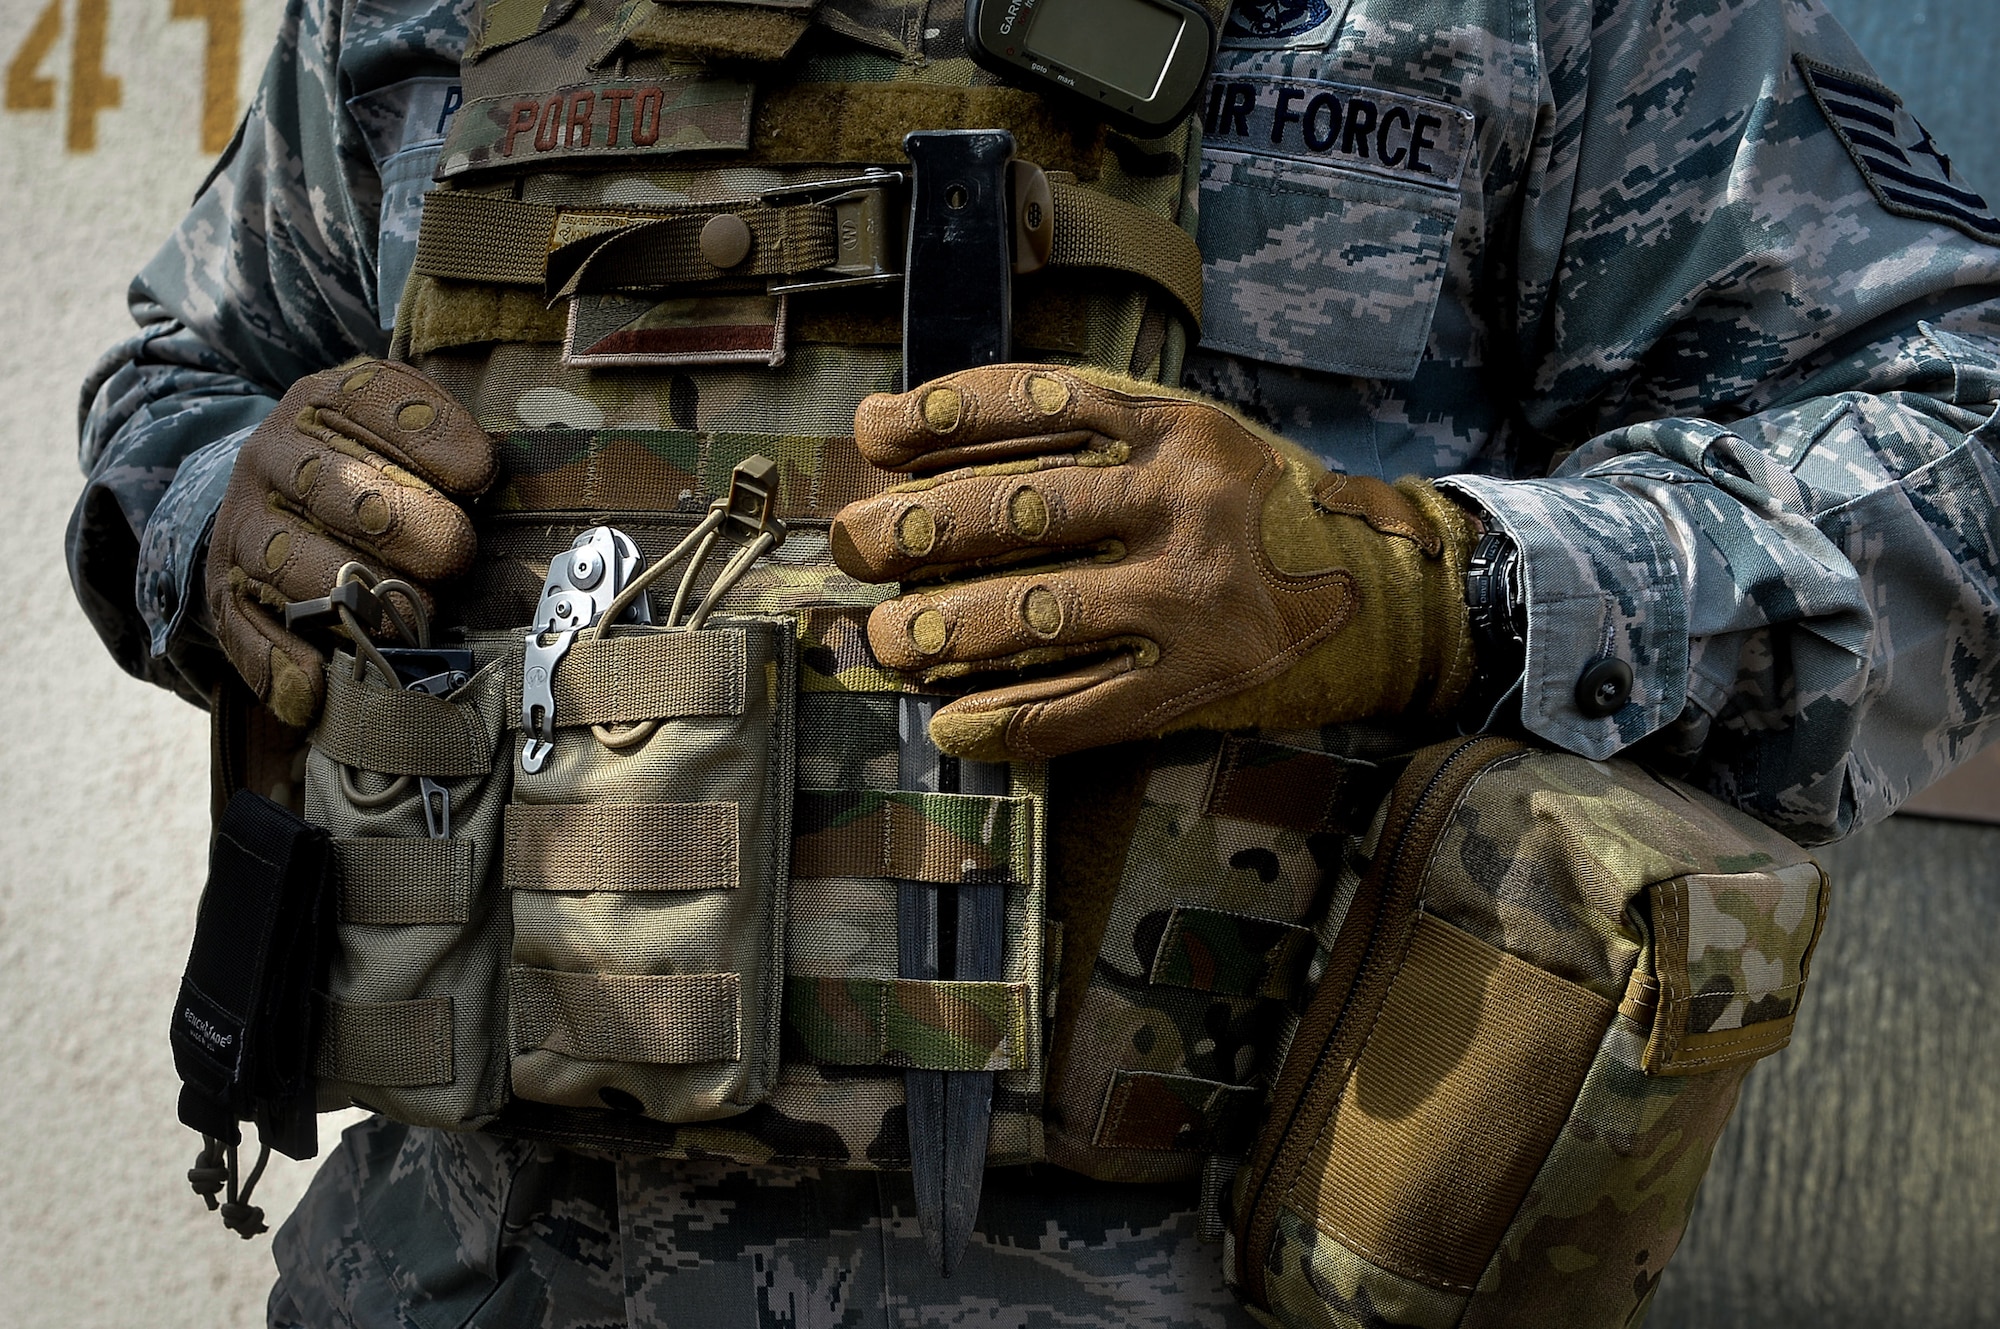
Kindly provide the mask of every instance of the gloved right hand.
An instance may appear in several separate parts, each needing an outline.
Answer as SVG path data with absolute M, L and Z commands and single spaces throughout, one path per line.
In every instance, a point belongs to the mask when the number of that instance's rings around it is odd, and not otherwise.
M 371 360 L 301 378 L 246 442 L 236 462 L 210 538 L 205 588 L 222 650 L 255 693 L 284 723 L 303 728 L 317 712 L 324 696 L 324 663 L 318 651 L 281 625 L 285 603 L 328 595 L 341 565 L 356 560 L 382 576 L 398 576 L 422 587 L 464 573 L 472 562 L 477 540 L 469 517 L 458 501 L 482 493 L 494 479 L 498 461 L 492 440 L 445 390 L 405 365 Z

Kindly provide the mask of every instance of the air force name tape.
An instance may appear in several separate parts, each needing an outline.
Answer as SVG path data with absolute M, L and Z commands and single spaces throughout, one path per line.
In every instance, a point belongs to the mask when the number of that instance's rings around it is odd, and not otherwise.
M 1869 78 L 1833 68 L 1801 56 L 1795 61 L 1814 100 L 1859 169 L 1871 191 L 1886 210 L 1897 215 L 1941 223 L 1987 243 L 2000 245 L 2000 222 L 1982 196 L 1967 186 L 1928 133 L 1891 90 Z
M 1203 147 L 1327 164 L 1402 182 L 1456 191 L 1472 144 L 1474 120 L 1470 112 L 1441 101 L 1338 83 L 1257 75 L 1217 75 L 1210 88 L 1203 115 Z

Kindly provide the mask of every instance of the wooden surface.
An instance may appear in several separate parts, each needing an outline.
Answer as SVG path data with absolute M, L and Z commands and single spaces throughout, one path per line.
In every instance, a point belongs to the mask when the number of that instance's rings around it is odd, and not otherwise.
M 2000 1324 L 2000 974 L 2000 828 L 1899 817 L 1818 854 L 1835 882 L 1828 927 L 1813 967 L 1794 1045 L 1754 1069 L 1698 1201 L 1694 1219 L 1648 1321 L 1649 1329 L 1763 1329 L 1920 1326 L 1957 1329 Z

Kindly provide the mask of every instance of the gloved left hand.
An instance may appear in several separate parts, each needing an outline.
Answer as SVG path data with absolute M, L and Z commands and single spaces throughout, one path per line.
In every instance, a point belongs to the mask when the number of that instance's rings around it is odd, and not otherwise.
M 316 373 L 298 381 L 247 441 L 239 454 L 215 521 L 208 550 L 207 595 L 221 647 L 253 692 L 284 723 L 303 728 L 317 712 L 324 696 L 324 662 L 315 647 L 282 625 L 284 605 L 329 594 L 342 564 L 358 561 L 379 576 L 395 576 L 414 583 L 419 592 L 470 567 L 478 542 L 463 503 L 489 486 L 498 471 L 494 442 L 446 391 L 407 365 L 373 360 Z
M 1462 585 L 1473 530 L 1467 516 L 1429 484 L 1332 475 L 1311 455 L 1205 399 L 1110 374 L 1003 364 L 950 375 L 906 393 L 865 398 L 856 414 L 856 443 L 871 462 L 918 477 L 839 513 L 830 536 L 841 569 L 864 581 L 904 580 L 905 593 L 871 611 L 868 640 L 883 663 L 935 683 L 976 679 L 978 688 L 937 711 L 930 733 L 941 750 L 978 761 L 1048 757 L 1183 727 L 1299 727 L 1374 716 L 1447 714 L 1475 673 Z

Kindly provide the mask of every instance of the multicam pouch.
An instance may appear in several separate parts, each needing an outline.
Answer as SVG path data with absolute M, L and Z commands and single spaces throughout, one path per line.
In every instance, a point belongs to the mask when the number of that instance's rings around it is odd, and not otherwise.
M 340 911 L 329 994 L 316 1061 L 322 1110 L 359 1104 L 411 1123 L 465 1129 L 483 1125 L 499 1111 L 506 1096 L 507 1068 L 500 1036 L 505 1010 L 502 987 L 510 926 L 491 883 L 509 777 L 499 740 L 509 700 L 502 665 L 492 658 L 449 698 L 388 688 L 369 675 L 357 680 L 351 655 L 340 654 L 327 669 L 327 703 L 306 759 L 305 818 L 331 832 Z M 448 835 L 433 839 L 421 780 L 428 778 L 448 796 Z
M 1644 1313 L 1687 1219 L 1699 1181 L 1750 1064 L 1786 1044 L 1827 903 L 1827 879 L 1813 859 L 1768 828 L 1690 788 L 1623 762 L 1598 763 L 1501 739 L 1477 738 L 1426 750 L 1413 760 L 1334 890 L 1335 941 L 1316 961 L 1318 989 L 1291 1029 L 1266 1124 L 1234 1187 L 1229 1266 L 1249 1302 L 1283 1325 L 1626 1325 Z
M 799 657 L 790 730 L 796 734 L 785 907 L 779 1064 L 762 1100 L 736 1114 L 676 1120 L 576 1100 L 556 1107 L 524 1089 L 517 1059 L 515 1095 L 494 1128 L 550 1142 L 653 1155 L 870 1169 L 904 1169 L 910 1164 L 903 1096 L 908 1069 L 995 1071 L 989 1164 L 1018 1164 L 1042 1158 L 1041 1089 L 1044 1073 L 1044 799 L 1040 767 L 1015 765 L 1004 794 L 933 794 L 898 790 L 898 680 L 873 663 L 862 635 L 867 603 L 826 603 L 880 593 L 842 581 L 826 562 L 824 537 L 800 522 L 775 560 L 754 566 L 728 600 L 743 616 L 709 622 L 778 621 Z M 1001 886 L 1005 908 L 1001 978 L 989 982 L 931 982 L 899 978 L 898 881 L 957 883 L 966 874 Z M 508 615 L 526 601 L 549 552 L 568 544 L 570 526 L 538 521 L 495 526 L 484 542 L 495 558 L 485 612 Z M 647 552 L 675 544 L 686 528 L 627 518 L 620 523 Z M 559 694 L 555 709 L 560 725 L 584 713 Z M 587 726 L 557 742 L 598 743 Z M 520 777 L 513 817 L 527 801 L 528 777 Z M 525 896 L 517 887 L 512 896 L 518 924 Z M 520 567 L 519 587 L 499 574 Z
M 573 645 L 552 676 L 557 728 L 552 752 L 536 771 L 517 770 L 505 822 L 505 880 L 513 923 L 509 1008 L 512 1089 L 519 1099 L 574 1108 L 607 1108 L 670 1124 L 733 1116 L 765 1099 L 778 1073 L 793 770 L 795 649 L 789 620 L 719 617 L 700 630 L 624 629 Z

